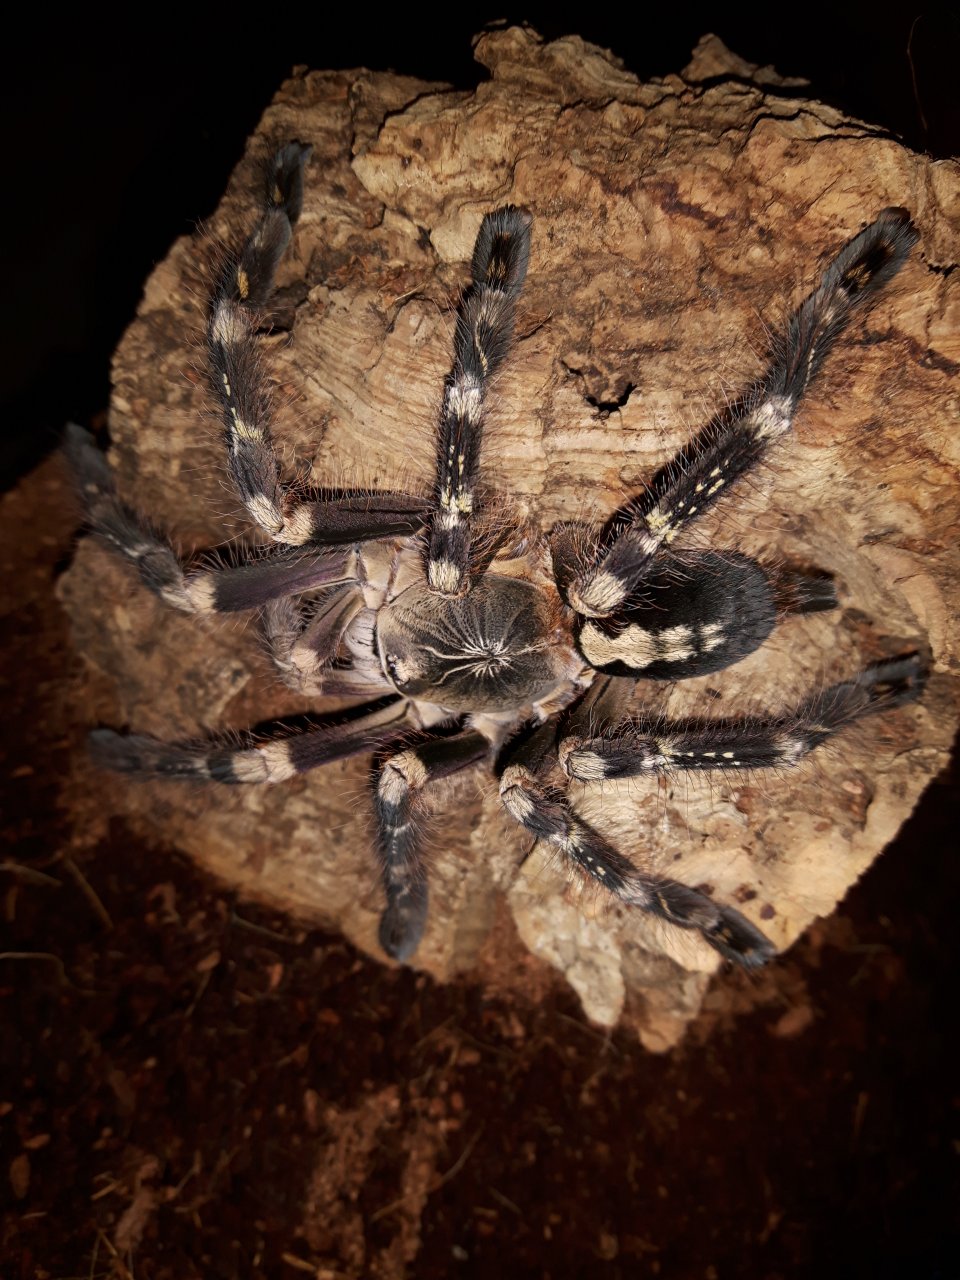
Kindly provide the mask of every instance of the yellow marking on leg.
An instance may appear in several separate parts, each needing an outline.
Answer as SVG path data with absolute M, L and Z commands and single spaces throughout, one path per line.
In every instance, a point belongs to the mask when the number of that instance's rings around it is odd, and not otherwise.
M 460 589 L 462 581 L 462 574 L 460 568 L 452 561 L 446 558 L 430 560 L 428 566 L 428 580 L 430 588 L 435 591 L 448 595 L 456 594 Z
M 232 432 L 238 439 L 249 440 L 263 441 L 265 438 L 263 431 L 257 426 L 246 422 L 239 416 L 236 410 L 231 408 L 233 419 Z
M 243 341 L 248 335 L 249 331 L 246 318 L 234 302 L 224 301 L 219 304 L 214 315 L 211 331 L 213 339 L 222 346 L 228 346 L 235 345 Z
M 256 523 L 275 536 L 282 532 L 284 524 L 283 515 L 278 505 L 267 496 L 262 494 L 257 494 L 250 497 L 246 503 L 247 508 Z
M 663 511 L 658 507 L 654 507 L 645 517 L 645 523 L 650 530 L 655 533 L 661 533 L 667 530 L 671 527 L 674 513 L 671 511 Z

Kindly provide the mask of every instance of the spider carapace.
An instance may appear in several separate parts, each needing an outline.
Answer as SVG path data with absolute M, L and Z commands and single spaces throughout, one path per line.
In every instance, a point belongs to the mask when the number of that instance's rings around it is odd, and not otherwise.
M 680 721 L 631 711 L 637 681 L 674 681 L 721 670 L 756 650 L 784 615 L 832 609 L 838 602 L 827 574 L 764 565 L 734 550 L 680 551 L 674 540 L 789 432 L 799 401 L 849 318 L 898 272 L 918 238 L 904 210 L 888 209 L 844 245 L 773 342 L 767 368 L 755 384 L 711 421 L 602 528 L 570 522 L 548 531 L 501 529 L 477 494 L 486 391 L 510 347 L 516 306 L 527 269 L 533 219 L 517 207 L 503 207 L 483 217 L 457 316 L 453 358 L 439 417 L 436 478 L 431 495 L 310 492 L 284 479 L 272 441 L 270 389 L 262 369 L 257 334 L 279 264 L 300 213 L 309 147 L 291 142 L 268 164 L 260 220 L 219 278 L 211 302 L 206 344 L 212 389 L 221 409 L 231 481 L 253 522 L 276 546 L 231 566 L 185 570 L 172 548 L 117 497 L 110 468 L 87 434 L 73 427 L 67 440 L 94 531 L 137 568 L 145 585 L 172 606 L 193 614 L 257 610 L 279 675 L 306 696 L 351 696 L 361 704 L 350 718 L 241 745 L 210 742 L 181 745 L 102 729 L 93 734 L 93 752 L 103 765 L 126 772 L 238 784 L 273 784 L 334 760 L 365 752 L 376 757 L 376 838 L 386 902 L 380 925 L 380 944 L 396 960 L 412 956 L 427 924 L 428 887 L 417 809 L 429 784 L 484 762 L 497 773 L 503 806 L 518 823 L 624 902 L 684 929 L 697 930 L 722 956 L 751 967 L 773 955 L 773 945 L 743 913 L 646 865 L 641 848 L 626 855 L 575 812 L 558 780 L 586 781 L 719 770 L 783 769 L 855 720 L 914 700 L 924 683 L 924 664 L 915 653 L 881 661 L 772 715 Z

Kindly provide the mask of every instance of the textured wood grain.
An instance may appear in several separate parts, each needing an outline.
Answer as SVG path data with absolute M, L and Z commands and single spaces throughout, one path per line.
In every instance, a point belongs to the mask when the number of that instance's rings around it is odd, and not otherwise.
M 199 368 L 210 246 L 250 223 L 257 159 L 275 142 L 293 138 L 313 144 L 305 209 L 280 277 L 274 331 L 263 346 L 281 407 L 277 431 L 286 464 L 318 481 L 430 487 L 434 429 L 458 292 L 482 213 L 506 201 L 534 213 L 533 251 L 512 357 L 495 384 L 485 445 L 485 486 L 548 529 L 557 519 L 606 516 L 758 370 L 766 332 L 811 286 L 824 259 L 886 205 L 909 207 L 923 239 L 893 287 L 841 343 L 770 466 L 719 506 L 688 541 L 794 558 L 837 575 L 841 611 L 784 624 L 762 651 L 717 677 L 643 690 L 646 706 L 724 714 L 779 705 L 878 656 L 930 645 L 936 672 L 922 705 L 867 723 L 791 776 L 573 789 L 582 812 L 627 849 L 737 905 L 783 947 L 835 904 L 893 836 L 944 761 L 956 720 L 960 306 L 957 260 L 960 184 L 957 164 L 931 161 L 765 74 L 754 84 L 718 41 L 703 41 L 685 73 L 641 84 L 607 54 L 572 37 L 545 45 L 530 30 L 512 29 L 479 38 L 476 55 L 491 74 L 473 95 L 369 71 L 297 74 L 277 92 L 202 241 L 180 240 L 147 282 L 140 310 L 115 355 L 111 459 L 122 494 L 190 549 L 250 535 L 226 486 L 216 423 Z M 699 1004 L 717 957 L 697 940 L 612 905 L 524 839 L 499 810 L 492 778 L 476 774 L 440 795 L 433 829 L 432 917 L 416 963 L 443 980 L 476 968 L 488 977 L 529 964 L 527 950 L 564 974 L 597 1022 L 616 1022 L 627 999 L 640 1035 L 653 1048 L 673 1043 Z M 369 772 L 363 761 L 334 765 L 274 790 L 227 791 L 110 779 L 107 804 L 152 837 L 180 848 L 243 892 L 339 929 L 373 955 L 381 900 L 370 849 Z M 274 683 L 252 626 L 229 621 L 206 625 L 162 610 L 102 548 L 83 543 L 62 588 L 80 650 L 100 673 L 102 721 L 174 738 L 306 709 Z

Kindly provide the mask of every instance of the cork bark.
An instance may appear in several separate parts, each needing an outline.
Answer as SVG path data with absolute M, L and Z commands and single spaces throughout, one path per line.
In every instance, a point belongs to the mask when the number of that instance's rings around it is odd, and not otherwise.
M 645 707 L 720 715 L 781 706 L 872 659 L 923 646 L 933 652 L 934 674 L 922 704 L 865 723 L 791 775 L 573 787 L 577 808 L 628 852 L 739 907 L 782 948 L 833 907 L 895 834 L 945 760 L 956 722 L 960 318 L 958 165 L 916 155 L 879 130 L 802 96 L 802 88 L 745 64 L 708 37 L 683 73 L 642 84 L 606 53 L 572 36 L 549 44 L 524 28 L 479 37 L 475 55 L 491 74 L 474 93 L 370 71 L 294 73 L 270 104 L 204 236 L 179 240 L 148 280 L 137 316 L 115 354 L 110 457 L 122 495 L 187 550 L 253 537 L 226 485 L 218 426 L 201 374 L 204 306 L 213 248 L 251 223 L 259 159 L 280 140 L 313 144 L 304 212 L 284 266 L 263 355 L 280 404 L 276 433 L 286 467 L 320 482 L 430 489 L 435 427 L 458 293 L 482 213 L 509 202 L 534 213 L 533 249 L 513 353 L 493 389 L 484 447 L 486 492 L 549 529 L 557 520 L 606 517 L 758 371 L 767 333 L 810 288 L 827 257 L 887 205 L 909 207 L 923 239 L 895 284 L 842 341 L 800 412 L 794 432 L 755 479 L 738 486 L 687 541 L 789 559 L 835 574 L 842 604 L 836 613 L 786 622 L 762 650 L 717 677 L 641 688 Z M 673 1044 L 699 1006 L 718 959 L 702 942 L 612 903 L 523 836 L 499 809 L 493 777 L 479 771 L 437 792 L 430 824 L 432 915 L 415 964 L 441 980 L 504 981 L 551 966 L 562 973 L 599 1024 L 628 1016 L 651 1048 Z M 146 838 L 180 849 L 240 892 L 341 932 L 374 956 L 381 899 L 371 846 L 369 761 L 337 763 L 277 788 L 233 790 L 82 776 L 98 793 L 103 820 L 117 814 Z M 163 609 L 103 547 L 84 541 L 62 586 L 101 722 L 178 739 L 313 710 L 275 682 L 252 622 L 201 622 Z

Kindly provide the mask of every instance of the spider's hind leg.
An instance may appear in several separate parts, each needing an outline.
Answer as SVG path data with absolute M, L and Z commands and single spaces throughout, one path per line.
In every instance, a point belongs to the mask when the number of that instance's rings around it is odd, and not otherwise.
M 419 944 L 426 923 L 428 904 L 428 889 L 415 812 L 423 790 L 431 783 L 452 775 L 482 760 L 491 748 L 485 736 L 474 730 L 468 729 L 451 737 L 441 738 L 401 752 L 387 759 L 380 767 L 375 797 L 378 845 L 386 902 L 379 929 L 380 945 L 391 958 L 403 962 L 410 958 Z
M 623 902 L 686 929 L 696 930 L 719 954 L 748 968 L 765 964 L 775 953 L 775 947 L 765 935 L 736 909 L 714 901 L 694 888 L 640 869 L 579 815 L 557 790 L 544 784 L 539 775 L 555 760 L 555 750 L 551 745 L 556 726 L 549 722 L 512 755 L 499 783 L 501 800 L 510 815 L 536 837 L 546 841 L 572 863 Z
M 186 570 L 171 545 L 118 499 L 109 466 L 90 433 L 72 423 L 66 431 L 66 453 L 86 505 L 87 521 L 93 533 L 136 568 L 144 585 L 167 604 L 184 612 L 203 614 L 238 612 L 253 609 L 285 596 L 335 583 L 355 581 L 356 557 L 351 547 L 307 549 L 277 549 L 236 564 Z

